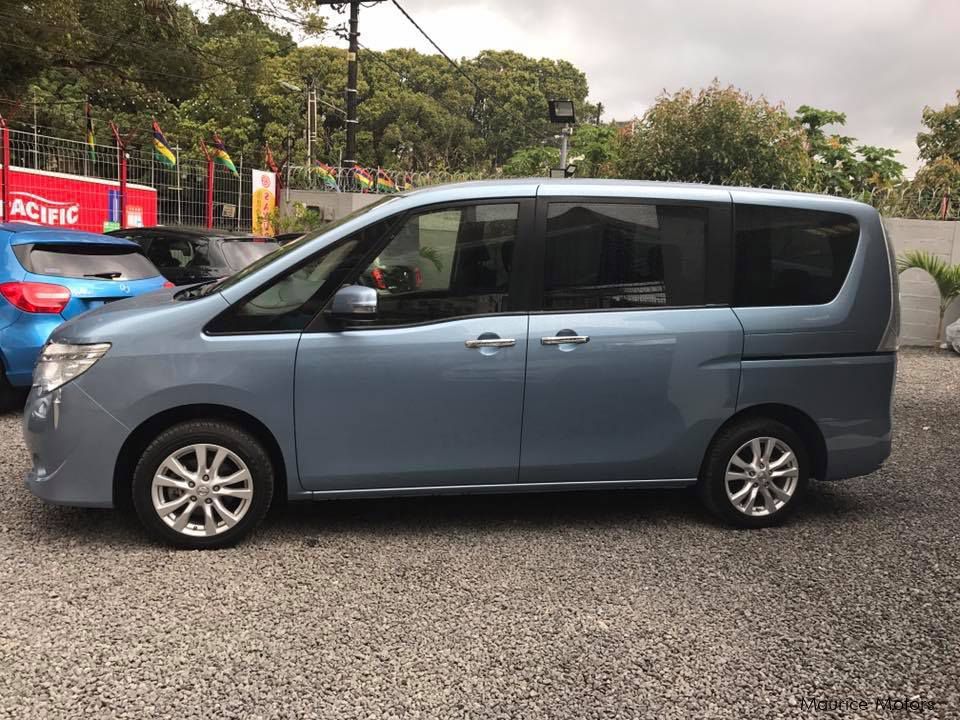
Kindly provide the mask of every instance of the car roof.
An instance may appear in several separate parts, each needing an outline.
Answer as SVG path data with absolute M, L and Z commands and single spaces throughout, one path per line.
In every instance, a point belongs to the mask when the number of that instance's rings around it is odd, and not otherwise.
M 33 225 L 28 223 L 15 223 L 0 223 L 0 231 L 10 232 L 9 241 L 11 245 L 36 244 L 93 244 L 137 247 L 136 243 L 123 238 L 97 233 L 46 226 Z
M 804 207 L 842 209 L 861 212 L 873 210 L 871 206 L 851 199 L 821 194 L 764 188 L 642 180 L 555 178 L 530 178 L 482 180 L 433 186 L 396 194 L 408 200 L 404 205 L 415 206 L 438 202 L 501 197 L 505 194 L 530 197 L 589 197 L 618 198 L 642 197 L 657 199 L 780 205 L 800 208 Z
M 132 234 L 149 233 L 155 236 L 163 236 L 171 238 L 214 239 L 258 239 L 262 237 L 245 232 L 189 226 L 162 226 L 158 225 L 111 231 L 114 237 L 125 233 Z

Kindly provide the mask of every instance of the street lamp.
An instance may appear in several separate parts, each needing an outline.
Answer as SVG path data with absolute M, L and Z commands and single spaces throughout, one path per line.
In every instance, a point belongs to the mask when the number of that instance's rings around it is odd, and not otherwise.
M 574 103 L 569 100 L 563 100 L 556 99 L 548 101 L 549 111 L 549 115 L 551 122 L 562 124 L 573 124 L 575 120 Z
M 568 139 L 572 132 L 572 126 L 575 122 L 575 113 L 573 101 L 564 99 L 554 99 L 548 101 L 549 117 L 551 122 L 563 125 L 561 132 L 560 167 L 550 172 L 552 177 L 570 177 L 576 169 L 568 165 Z

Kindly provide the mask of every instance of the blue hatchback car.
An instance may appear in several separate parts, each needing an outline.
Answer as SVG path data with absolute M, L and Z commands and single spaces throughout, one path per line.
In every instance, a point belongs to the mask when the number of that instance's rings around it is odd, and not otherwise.
M 875 208 L 831 197 L 748 189 L 615 181 L 525 180 L 454 185 L 395 195 L 274 251 L 228 279 L 110 304 L 58 327 L 40 358 L 22 422 L 33 465 L 26 480 L 33 493 L 53 503 L 107 507 L 132 503 L 147 530 L 179 547 L 217 547 L 237 541 L 259 523 L 275 497 L 310 499 L 439 493 L 501 493 L 607 488 L 696 486 L 708 507 L 732 525 L 754 528 L 778 523 L 795 510 L 811 480 L 837 480 L 872 472 L 890 453 L 899 311 L 894 256 Z
M 2 366 L 0 377 L 0 407 L 11 403 L 18 388 L 27 388 L 31 384 L 35 361 L 52 331 L 63 322 L 106 303 L 163 287 L 165 280 L 136 244 L 130 241 L 98 234 L 18 223 L 0 224 L 0 359 Z

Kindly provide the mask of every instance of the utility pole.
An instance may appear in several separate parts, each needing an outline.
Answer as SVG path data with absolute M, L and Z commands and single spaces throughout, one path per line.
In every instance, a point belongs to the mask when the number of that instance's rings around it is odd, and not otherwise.
M 307 111 L 306 134 L 307 158 L 307 166 L 312 168 L 314 159 L 313 146 L 313 142 L 316 136 L 316 94 L 315 85 L 311 84 L 307 97 Z
M 566 170 L 568 163 L 568 138 L 572 133 L 572 129 L 568 124 L 561 129 L 560 167 Z
M 350 169 L 356 165 L 356 137 L 358 121 L 357 116 L 357 103 L 358 61 L 357 57 L 359 49 L 358 42 L 358 25 L 360 0 L 351 0 L 350 5 L 348 61 L 348 75 L 346 93 L 346 157 L 343 164 Z
M 361 0 L 350 0 L 346 3 L 342 0 L 314 0 L 318 6 L 336 6 L 349 5 L 348 62 L 348 68 L 346 92 L 346 143 L 345 156 L 342 161 L 344 167 L 351 168 L 356 165 L 358 118 L 357 117 L 358 95 L 358 59 L 359 45 L 358 40 L 359 34 L 358 25 Z M 385 0 L 371 0 L 375 2 L 381 2 Z

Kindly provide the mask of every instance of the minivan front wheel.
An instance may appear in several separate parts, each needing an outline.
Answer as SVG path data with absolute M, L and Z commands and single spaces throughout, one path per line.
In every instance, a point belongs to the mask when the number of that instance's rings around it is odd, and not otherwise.
M 269 507 L 273 492 L 273 469 L 268 454 L 256 438 L 234 424 L 213 420 L 196 420 L 175 425 L 162 433 L 146 448 L 134 472 L 133 487 L 134 506 L 143 525 L 155 537 L 180 547 L 200 549 L 222 547 L 234 544 L 261 522 Z
M 802 439 L 789 427 L 777 421 L 768 419 L 751 419 L 734 425 L 722 431 L 715 439 L 705 460 L 700 485 L 701 496 L 709 509 L 723 520 L 740 527 L 753 528 L 770 526 L 780 523 L 794 511 L 808 484 L 809 470 L 808 454 Z

